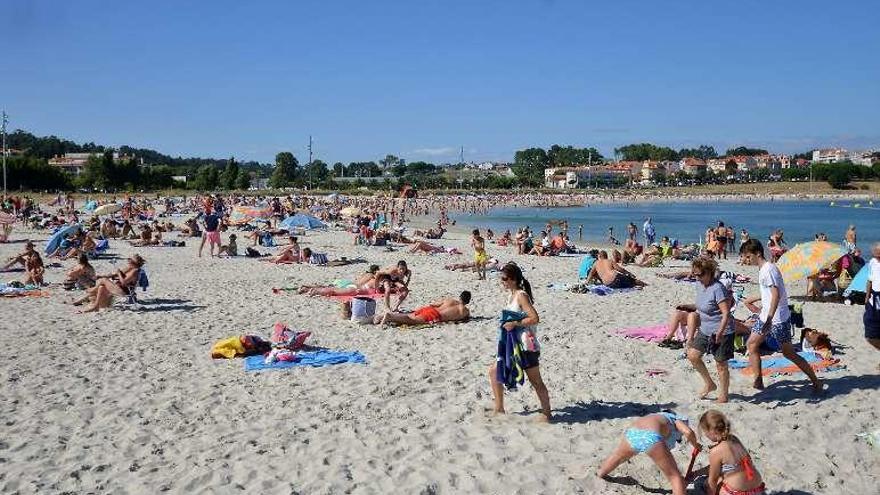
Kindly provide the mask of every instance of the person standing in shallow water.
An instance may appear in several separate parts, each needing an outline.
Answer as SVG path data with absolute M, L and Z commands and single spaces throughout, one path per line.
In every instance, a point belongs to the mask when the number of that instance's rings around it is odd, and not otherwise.
M 506 292 L 508 297 L 505 309 L 527 314 L 522 320 L 506 322 L 503 326 L 503 331 L 516 331 L 520 332 L 523 348 L 522 362 L 524 370 L 538 397 L 541 407 L 541 420 L 547 422 L 551 421 L 551 411 L 549 393 L 542 379 L 539 366 L 540 348 L 536 334 L 540 318 L 533 304 L 534 301 L 530 283 L 524 277 L 520 268 L 516 264 L 509 263 L 501 269 L 501 283 Z M 493 363 L 488 369 L 488 375 L 494 398 L 494 414 L 504 414 L 504 385 L 497 380 L 497 363 Z

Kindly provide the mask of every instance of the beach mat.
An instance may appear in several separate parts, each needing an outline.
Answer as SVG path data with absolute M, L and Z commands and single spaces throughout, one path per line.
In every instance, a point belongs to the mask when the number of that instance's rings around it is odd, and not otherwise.
M 261 355 L 249 356 L 244 359 L 244 369 L 247 371 L 260 371 L 278 369 L 285 369 L 299 367 L 319 367 L 349 363 L 363 364 L 367 364 L 366 357 L 359 352 L 320 350 L 318 351 L 298 352 L 294 361 L 280 361 L 269 364 L 265 363 L 265 358 Z
M 49 295 L 48 291 L 41 290 L 40 287 L 32 285 L 26 285 L 22 287 L 15 287 L 4 284 L 0 284 L 0 297 L 14 298 L 15 297 L 44 297 Z
M 762 376 L 766 376 L 771 377 L 781 375 L 789 375 L 803 372 L 791 361 L 779 354 L 774 354 L 762 357 Z M 798 353 L 816 372 L 841 370 L 845 368 L 838 359 L 824 359 L 817 353 L 810 351 L 802 351 Z M 733 359 L 728 361 L 729 368 L 740 369 L 741 373 L 748 376 L 753 374 L 747 359 Z
M 657 324 L 659 325 L 648 326 L 617 330 L 612 333 L 629 338 L 637 339 L 652 342 L 659 342 L 663 340 L 666 335 L 668 330 L 666 324 Z

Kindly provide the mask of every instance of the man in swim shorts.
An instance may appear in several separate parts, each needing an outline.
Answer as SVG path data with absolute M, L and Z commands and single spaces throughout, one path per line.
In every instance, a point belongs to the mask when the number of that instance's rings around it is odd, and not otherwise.
M 478 229 L 474 229 L 472 232 L 472 246 L 475 252 L 474 258 L 475 266 L 478 276 L 478 280 L 486 280 L 486 265 L 489 258 L 485 248 L 485 242 Z
M 600 251 L 598 257 L 590 271 L 587 277 L 588 284 L 591 280 L 599 279 L 601 283 L 611 288 L 619 289 L 645 286 L 644 282 L 639 281 L 636 277 L 613 260 L 609 259 L 607 251 Z
M 374 322 L 378 324 L 391 323 L 402 325 L 417 325 L 444 322 L 466 321 L 470 315 L 467 305 L 471 299 L 471 292 L 463 291 L 458 299 L 450 298 L 445 298 L 418 309 L 411 313 L 389 312 L 382 315 L 377 315 Z

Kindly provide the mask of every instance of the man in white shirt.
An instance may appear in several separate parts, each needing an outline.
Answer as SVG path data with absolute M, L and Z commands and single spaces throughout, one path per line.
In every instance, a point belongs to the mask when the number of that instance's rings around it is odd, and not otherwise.
M 743 264 L 759 267 L 758 281 L 761 295 L 761 311 L 758 320 L 752 329 L 747 345 L 749 356 L 749 363 L 755 377 L 753 386 L 759 390 L 764 388 L 761 370 L 760 345 L 766 340 L 772 337 L 780 347 L 783 355 L 801 369 L 809 378 L 813 385 L 814 393 L 821 393 L 822 385 L 811 366 L 796 352 L 792 344 L 790 313 L 788 306 L 788 299 L 782 275 L 777 266 L 765 259 L 763 245 L 755 239 L 750 239 L 741 245 L 740 254 Z
M 865 311 L 863 317 L 865 336 L 866 340 L 877 349 L 880 350 L 880 243 L 875 243 L 872 247 L 872 257 L 868 263 L 868 278 L 865 289 L 866 298 L 865 303 Z

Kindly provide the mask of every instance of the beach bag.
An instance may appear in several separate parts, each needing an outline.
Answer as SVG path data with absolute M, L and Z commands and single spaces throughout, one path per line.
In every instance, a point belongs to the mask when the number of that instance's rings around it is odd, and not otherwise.
M 365 297 L 354 297 L 351 302 L 351 321 L 356 323 L 363 324 L 371 323 L 376 310 L 376 302 L 374 299 Z

